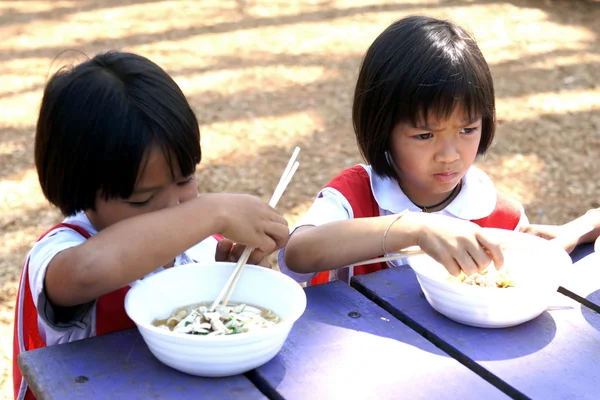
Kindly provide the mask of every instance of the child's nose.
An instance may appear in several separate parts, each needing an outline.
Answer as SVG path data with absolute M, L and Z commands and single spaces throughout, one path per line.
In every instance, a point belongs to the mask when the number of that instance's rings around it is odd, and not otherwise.
M 454 143 L 445 143 L 437 150 L 435 161 L 440 162 L 446 163 L 450 163 L 455 161 L 459 159 L 459 153 L 457 148 Z

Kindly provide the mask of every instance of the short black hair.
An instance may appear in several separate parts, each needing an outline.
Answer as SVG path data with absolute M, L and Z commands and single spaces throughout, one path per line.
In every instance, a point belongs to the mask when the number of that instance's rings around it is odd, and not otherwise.
M 362 61 L 354 95 L 352 119 L 358 145 L 363 156 L 378 175 L 396 178 L 396 173 L 384 154 L 389 149 L 392 130 L 398 123 L 409 122 L 416 126 L 418 122 L 427 120 L 430 115 L 444 120 L 449 117 L 457 106 L 463 106 L 470 120 L 482 117 L 482 129 L 478 155 L 484 154 L 492 143 L 495 131 L 495 105 L 493 79 L 489 67 L 474 38 L 462 28 L 451 22 L 423 16 L 410 16 L 394 22 L 377 37 L 367 51 Z
M 193 174 L 201 159 L 200 136 L 197 119 L 185 96 L 173 79 L 160 67 L 143 56 L 124 52 L 111 51 L 99 54 L 73 67 L 61 69 L 51 77 L 45 88 L 36 129 L 35 148 L 35 162 L 42 190 L 46 198 L 68 216 L 83 210 L 93 209 L 98 191 L 105 198 L 128 198 L 132 193 L 141 167 L 145 166 L 149 149 L 154 146 L 160 147 L 170 165 L 176 160 L 183 176 Z

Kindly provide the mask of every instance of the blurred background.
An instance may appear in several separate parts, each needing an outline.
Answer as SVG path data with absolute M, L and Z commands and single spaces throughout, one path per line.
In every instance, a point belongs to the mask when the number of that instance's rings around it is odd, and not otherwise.
M 41 233 L 63 218 L 42 197 L 33 163 L 33 137 L 41 95 L 48 75 L 66 63 L 80 62 L 84 55 L 64 50 L 76 50 L 90 56 L 99 51 L 115 49 L 137 52 L 151 59 L 171 74 L 186 94 L 200 121 L 203 160 L 198 172 L 199 192 L 233 192 L 254 194 L 268 200 L 295 146 L 301 146 L 299 169 L 278 206 L 293 226 L 321 187 L 338 172 L 361 161 L 354 139 L 350 115 L 352 94 L 361 57 L 375 37 L 393 21 L 409 14 L 423 14 L 450 19 L 473 32 L 491 68 L 496 84 L 498 129 L 494 147 L 477 164 L 492 176 L 498 187 L 522 201 L 533 223 L 563 223 L 600 203 L 600 2 L 593 0 L 240 0 L 159 1 L 143 0 L 75 0 L 39 1 L 0 1 L 0 246 L 0 398 L 11 397 L 12 327 L 16 289 L 26 252 Z

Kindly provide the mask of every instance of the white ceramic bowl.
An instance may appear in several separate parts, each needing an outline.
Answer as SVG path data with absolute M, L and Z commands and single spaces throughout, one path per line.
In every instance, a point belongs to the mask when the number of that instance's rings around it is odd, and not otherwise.
M 134 321 L 150 350 L 158 360 L 175 369 L 193 375 L 209 377 L 220 377 L 240 374 L 260 366 L 272 359 L 281 349 L 294 323 L 304 312 L 306 305 L 306 296 L 301 286 L 293 280 L 280 272 L 252 265 L 245 265 L 229 302 L 241 302 L 272 310 L 283 320 L 274 326 L 245 333 L 210 337 L 171 332 L 151 325 L 154 320 L 167 318 L 177 308 L 201 302 L 211 302 L 215 299 L 235 267 L 234 263 L 211 262 L 174 267 L 147 278 L 130 289 L 125 300 L 125 309 L 130 318 Z
M 559 285 L 562 274 L 572 262 L 567 252 L 547 240 L 528 234 L 492 228 L 486 230 L 503 242 L 509 242 L 513 244 L 503 252 L 505 260 L 503 268 L 509 270 L 515 286 L 511 288 L 483 287 L 448 281 L 449 274 L 443 266 L 427 255 L 417 256 L 410 260 L 410 265 L 415 272 L 419 283 L 427 301 L 436 311 L 457 322 L 476 327 L 491 328 L 501 328 L 513 326 L 532 320 L 546 310 Z

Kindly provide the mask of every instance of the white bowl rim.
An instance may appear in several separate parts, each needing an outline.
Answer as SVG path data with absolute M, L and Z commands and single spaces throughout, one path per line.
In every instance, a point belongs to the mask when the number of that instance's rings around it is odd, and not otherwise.
M 264 336 L 264 331 L 259 329 L 230 335 L 220 335 L 210 336 L 198 335 L 169 331 L 155 326 L 151 323 L 143 322 L 137 320 L 127 311 L 130 297 L 135 295 L 135 287 L 133 287 L 126 293 L 124 304 L 127 315 L 137 326 L 161 335 L 171 338 L 175 338 L 192 342 L 217 342 L 238 341 L 244 338 L 250 338 L 255 337 L 259 338 Z M 288 276 L 278 271 L 265 267 L 250 264 L 246 264 L 244 268 L 254 269 L 268 273 L 279 274 L 282 279 L 297 286 L 301 293 L 302 304 L 291 318 L 282 319 L 279 323 L 267 328 L 270 332 L 286 329 L 300 318 L 306 309 L 307 301 L 305 291 L 298 283 Z M 146 281 L 152 281 L 157 279 L 162 274 L 177 270 L 196 268 L 199 266 L 216 266 L 220 264 L 219 268 L 223 268 L 222 264 L 227 264 L 234 265 L 237 263 L 229 262 L 215 262 L 199 262 L 182 265 L 164 270 L 159 273 L 146 278 Z M 143 285 L 145 281 L 140 281 L 139 285 Z
M 460 282 L 451 281 L 435 272 L 428 269 L 421 268 L 415 263 L 417 266 L 409 264 L 410 268 L 418 275 L 453 288 L 453 289 L 458 287 L 467 292 L 480 292 L 499 291 L 506 292 L 508 288 L 511 291 L 529 290 L 531 288 L 515 287 L 502 288 L 493 286 L 489 287 L 474 285 L 467 285 Z M 542 246 L 553 248 L 562 260 L 558 260 L 556 264 L 559 270 L 573 263 L 568 253 L 560 247 L 552 244 L 547 240 L 537 236 L 521 232 L 497 228 L 482 228 L 494 234 L 507 236 L 511 235 L 515 235 L 528 238 L 525 240 L 530 240 L 538 243 Z M 419 254 L 412 257 L 419 258 L 432 258 L 425 254 Z M 561 285 L 556 284 L 557 288 Z M 448 272 L 448 277 L 451 275 Z

